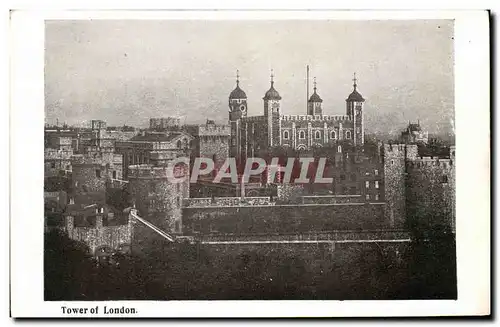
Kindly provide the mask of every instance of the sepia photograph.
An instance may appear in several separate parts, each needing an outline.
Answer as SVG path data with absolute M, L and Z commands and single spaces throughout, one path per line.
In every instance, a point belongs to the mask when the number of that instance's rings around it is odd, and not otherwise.
M 45 35 L 45 124 L 45 300 L 316 299 L 456 299 L 456 282 L 454 222 L 455 163 L 453 77 L 453 20 L 346 22 L 342 21 L 103 21 L 47 21 Z
M 43 20 L 43 178 L 43 218 L 43 230 L 37 230 L 43 244 L 40 262 L 43 301 L 57 305 L 53 314 L 64 317 L 85 316 L 132 316 L 144 313 L 134 302 L 221 301 L 343 300 L 371 301 L 382 300 L 459 300 L 457 250 L 460 246 L 457 215 L 456 106 L 456 21 L 451 17 L 376 19 L 286 17 L 247 19 L 226 12 L 219 18 L 97 19 L 47 18 Z

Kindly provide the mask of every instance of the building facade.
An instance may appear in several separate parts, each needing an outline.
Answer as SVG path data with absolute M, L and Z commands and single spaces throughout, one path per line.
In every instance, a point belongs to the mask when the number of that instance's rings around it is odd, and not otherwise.
M 314 92 L 308 100 L 307 112 L 303 115 L 285 115 L 281 107 L 282 98 L 274 86 L 274 77 L 271 73 L 271 84 L 270 88 L 263 97 L 263 104 L 264 114 L 260 116 L 247 116 L 248 109 L 247 94 L 240 88 L 238 75 L 235 89 L 229 94 L 229 120 L 231 127 L 231 143 L 230 150 L 231 156 L 238 158 L 252 157 L 261 151 L 278 146 L 289 147 L 295 150 L 306 150 L 316 147 L 335 146 L 340 141 L 347 141 L 355 146 L 362 147 L 364 143 L 364 128 L 363 109 L 365 100 L 357 90 L 357 81 L 354 77 L 353 90 L 346 100 L 346 110 L 344 115 L 328 115 L 324 113 L 322 100 L 317 91 L 316 81 L 314 85 Z

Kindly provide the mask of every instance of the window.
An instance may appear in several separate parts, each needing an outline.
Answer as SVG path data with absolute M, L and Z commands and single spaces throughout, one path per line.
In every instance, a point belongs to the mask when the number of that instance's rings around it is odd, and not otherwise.
M 379 172 L 378 170 L 374 170 L 374 175 L 377 176 L 378 176 Z
M 360 133 L 360 127 L 357 127 L 357 133 Z
M 284 131 L 283 134 L 283 139 L 288 140 L 289 138 L 289 132 L 288 131 Z
M 355 187 L 351 187 L 350 192 L 352 194 L 357 194 L 357 188 Z
M 331 131 L 331 139 L 337 139 L 337 135 L 335 131 L 333 131 L 335 130 Z
M 379 200 L 379 196 L 377 193 L 375 196 L 375 200 Z
M 236 145 L 236 139 L 234 138 L 232 138 L 231 142 L 233 147 L 234 146 Z
M 345 180 L 346 176 L 343 174 L 340 175 L 340 180 L 343 180 L 341 181 Z
M 304 131 L 300 131 L 299 134 L 299 139 L 305 139 L 305 132 Z
M 351 181 L 356 181 L 356 174 L 351 174 Z
M 365 181 L 365 186 L 368 190 L 370 186 L 370 182 L 369 181 Z
M 443 175 L 441 179 L 441 182 L 444 184 L 448 183 L 448 177 L 447 175 Z
M 177 148 L 182 148 L 182 143 L 180 139 L 178 142 L 177 140 Z
M 320 131 L 315 131 L 315 139 L 321 139 L 321 135 Z
M 113 171 L 112 174 L 112 178 L 115 179 L 116 179 L 116 171 Z
M 338 152 L 342 152 L 342 147 L 340 146 L 338 146 Z
M 370 195 L 368 194 L 366 194 L 365 198 L 366 196 L 366 200 L 369 200 L 370 199 Z
M 375 181 L 374 184 L 375 182 L 375 188 L 378 189 L 379 189 L 379 181 Z
M 98 168 L 96 171 L 96 176 L 97 178 L 101 178 L 101 172 Z
M 51 164 L 51 168 L 55 168 L 55 162 L 52 162 Z
M 351 139 L 351 132 L 350 131 L 346 131 L 346 139 Z
M 394 165 L 394 160 L 391 160 L 391 165 Z

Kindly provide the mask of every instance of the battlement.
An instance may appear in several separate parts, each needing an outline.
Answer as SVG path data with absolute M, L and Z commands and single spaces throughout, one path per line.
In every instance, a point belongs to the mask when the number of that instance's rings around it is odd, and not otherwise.
M 199 130 L 198 132 L 199 136 L 230 136 L 231 134 L 231 129 L 229 125 L 223 125 L 207 124 L 205 125 L 201 125 L 199 126 Z
M 161 179 L 166 178 L 170 178 L 169 171 L 172 168 L 166 167 L 156 167 L 152 165 L 148 164 L 143 164 L 139 165 L 132 165 L 128 167 L 128 178 L 129 180 L 137 178 L 146 178 L 150 179 L 155 178 Z M 178 168 L 177 170 L 176 168 L 174 173 L 176 177 L 180 177 Z
M 280 120 L 289 121 L 348 121 L 352 120 L 352 117 L 348 115 L 282 115 L 281 117 L 280 115 Z
M 265 121 L 266 119 L 266 117 L 264 116 L 248 116 L 250 117 L 246 117 L 245 116 L 244 121 L 250 122 Z
M 452 160 L 448 158 L 430 157 L 419 157 L 415 159 L 408 162 L 408 167 L 416 169 L 420 168 L 431 167 L 435 167 L 448 168 L 453 165 L 453 161 Z
M 239 197 L 216 197 L 214 198 L 189 198 L 183 200 L 183 207 L 202 207 L 211 206 L 220 207 L 229 206 L 262 205 L 272 205 L 274 204 L 269 197 L 247 197 L 243 198 Z
M 384 144 L 384 151 L 386 152 L 390 152 L 397 153 L 406 151 L 406 144 Z
M 73 150 L 71 149 L 67 151 L 63 150 L 50 148 L 46 148 L 44 152 L 44 158 L 45 160 L 50 159 L 68 159 L 68 160 L 72 157 L 73 153 Z
M 112 163 L 121 163 L 122 159 L 121 155 L 116 154 L 107 152 L 96 152 L 90 153 L 85 155 L 81 154 L 71 156 L 71 160 L 73 165 L 104 165 Z
M 398 159 L 396 158 L 411 160 L 415 160 L 418 155 L 418 149 L 417 145 L 411 144 L 412 145 L 402 144 L 384 144 L 383 149 L 383 155 L 387 161 L 387 159 Z

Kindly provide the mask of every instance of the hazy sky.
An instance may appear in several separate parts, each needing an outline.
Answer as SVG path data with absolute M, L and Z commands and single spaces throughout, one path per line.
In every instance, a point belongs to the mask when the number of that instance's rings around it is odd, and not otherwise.
M 251 21 L 155 21 L 95 20 L 91 21 L 50 21 L 46 23 L 45 68 L 46 122 L 55 123 L 56 119 L 71 124 L 81 124 L 92 119 L 106 120 L 109 125 L 123 125 L 146 126 L 150 117 L 183 116 L 186 122 L 204 122 L 208 117 L 222 123 L 228 120 L 228 95 L 235 86 L 236 68 L 240 71 L 240 86 L 247 93 L 249 104 L 249 115 L 263 115 L 263 95 L 269 89 L 270 69 L 274 69 L 275 87 L 282 97 L 282 114 L 306 114 L 306 65 L 310 64 L 311 90 L 313 76 L 317 76 L 318 92 L 323 99 L 324 114 L 345 114 L 345 98 L 352 90 L 353 71 L 357 73 L 359 92 L 366 98 L 365 110 L 367 132 L 398 130 L 410 121 L 420 120 L 423 127 L 431 132 L 450 131 L 454 115 L 453 21 Z

